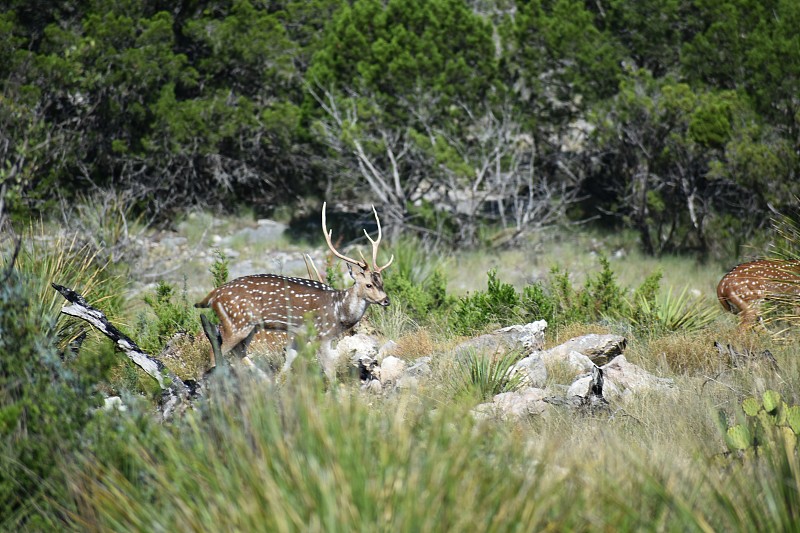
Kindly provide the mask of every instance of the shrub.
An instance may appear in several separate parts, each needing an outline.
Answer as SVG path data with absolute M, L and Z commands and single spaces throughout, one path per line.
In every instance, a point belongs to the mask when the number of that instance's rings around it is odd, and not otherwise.
M 200 327 L 199 311 L 188 301 L 186 279 L 184 279 L 183 289 L 177 302 L 173 299 L 175 290 L 168 282 L 159 281 L 154 294 L 145 295 L 144 301 L 155 315 L 155 321 L 151 320 L 144 314 L 139 314 L 139 345 L 145 352 L 153 354 L 159 353 L 166 343 L 175 333 L 182 332 L 196 333 Z
M 453 305 L 454 299 L 447 294 L 447 280 L 440 261 L 431 259 L 431 255 L 417 241 L 401 240 L 391 248 L 395 257 L 389 274 L 384 277 L 384 286 L 391 299 L 404 309 L 416 323 L 423 323 L 443 314 Z
M 59 459 L 79 447 L 82 431 L 91 416 L 91 408 L 101 403 L 95 385 L 104 378 L 110 364 L 110 359 L 98 359 L 95 354 L 79 357 L 59 354 L 54 345 L 53 318 L 42 318 L 36 294 L 29 283 L 15 270 L 6 269 L 0 276 L 6 277 L 0 285 L 0 414 L 0 530 L 9 531 L 24 527 L 33 530 L 51 530 L 60 529 L 50 522 L 56 514 L 49 507 L 53 493 L 64 489 Z
M 505 326 L 512 324 L 523 316 L 523 310 L 520 297 L 512 285 L 504 283 L 497 279 L 496 270 L 489 270 L 488 275 L 487 292 L 479 291 L 461 298 L 454 309 L 454 319 L 453 326 L 457 334 L 468 335 L 485 329 L 487 325 L 494 324 Z

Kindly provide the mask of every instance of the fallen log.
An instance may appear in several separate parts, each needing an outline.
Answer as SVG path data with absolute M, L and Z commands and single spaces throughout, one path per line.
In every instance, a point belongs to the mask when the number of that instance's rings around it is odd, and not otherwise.
M 112 340 L 120 350 L 126 354 L 130 360 L 151 377 L 157 381 L 162 391 L 161 412 L 164 419 L 170 418 L 176 410 L 185 408 L 190 397 L 195 391 L 197 386 L 193 383 L 185 382 L 172 373 L 164 364 L 141 350 L 135 342 L 108 321 L 103 312 L 89 305 L 81 295 L 69 288 L 53 283 L 52 287 L 60 293 L 70 304 L 62 307 L 61 312 L 86 321 Z

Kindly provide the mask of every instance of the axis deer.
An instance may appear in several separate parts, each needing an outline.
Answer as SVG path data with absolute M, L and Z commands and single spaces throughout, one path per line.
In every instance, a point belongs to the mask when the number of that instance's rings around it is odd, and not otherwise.
M 753 325 L 759 317 L 758 310 L 760 302 L 766 299 L 776 299 L 796 297 L 800 297 L 800 261 L 760 260 L 741 264 L 729 271 L 720 281 L 717 287 L 717 296 L 724 309 L 733 313 L 739 312 L 741 316 L 740 321 L 740 328 Z
M 264 331 L 272 342 L 282 339 L 292 339 L 307 319 L 311 320 L 322 343 L 323 367 L 330 377 L 330 342 L 353 327 L 360 321 L 370 303 L 388 307 L 390 301 L 384 290 L 381 272 L 393 262 L 393 255 L 385 265 L 378 267 L 378 251 L 382 235 L 380 221 L 373 205 L 373 210 L 378 228 L 377 240 L 373 240 L 364 229 L 365 234 L 372 245 L 372 266 L 361 254 L 361 261 L 345 256 L 335 249 L 331 239 L 332 233 L 326 226 L 326 203 L 322 205 L 322 227 L 328 247 L 334 256 L 346 262 L 354 284 L 346 290 L 336 290 L 320 281 L 272 274 L 249 275 L 235 279 L 211 291 L 196 307 L 211 307 L 220 320 L 221 351 L 223 355 L 237 349 L 244 358 L 248 345 L 257 331 Z M 297 352 L 290 347 L 284 369 L 288 369 Z M 216 364 L 212 355 L 212 367 Z

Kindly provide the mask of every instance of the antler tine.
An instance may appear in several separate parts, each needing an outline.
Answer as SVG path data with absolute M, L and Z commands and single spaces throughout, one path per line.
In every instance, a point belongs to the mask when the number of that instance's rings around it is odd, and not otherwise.
M 325 283 L 322 277 L 317 269 L 313 260 L 308 253 L 304 254 L 304 259 L 310 279 L 313 277 L 312 272 L 313 268 L 313 274 L 316 275 L 316 279 L 321 283 Z
M 331 240 L 332 234 L 332 230 L 328 230 L 326 226 L 326 202 L 324 202 L 322 212 L 322 227 L 326 240 L 328 246 L 331 252 L 337 257 L 347 262 L 361 267 L 362 269 L 367 270 L 369 266 L 366 261 L 360 262 L 359 261 L 346 256 L 337 251 L 333 245 Z
M 389 266 L 395 257 L 392 255 L 388 263 L 381 267 L 378 267 L 378 259 L 377 257 L 379 244 L 382 237 L 382 233 L 380 221 L 376 210 L 373 204 L 372 209 L 376 219 L 378 231 L 378 235 L 377 240 L 373 240 L 369 235 L 365 228 L 364 233 L 372 245 L 373 253 L 373 258 L 374 272 L 378 273 Z

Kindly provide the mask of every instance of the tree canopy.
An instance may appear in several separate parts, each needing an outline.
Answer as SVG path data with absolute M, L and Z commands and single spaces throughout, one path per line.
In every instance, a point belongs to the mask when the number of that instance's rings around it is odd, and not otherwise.
M 599 216 L 607 224 L 637 230 L 645 250 L 655 254 L 681 250 L 727 254 L 768 223 L 769 214 L 797 203 L 800 130 L 800 4 L 790 0 L 695 0 L 590 2 L 575 0 L 417 0 L 157 2 L 159 1 L 11 2 L 0 16 L 0 188 L 6 212 L 17 218 L 98 190 L 123 192 L 140 210 L 166 219 L 173 213 L 199 204 L 225 210 L 248 204 L 263 212 L 308 196 L 384 202 L 393 231 L 427 231 L 456 244 L 475 244 L 485 223 L 508 230 L 510 240 L 544 224 Z M 734 244 L 719 247 L 720 234 Z

